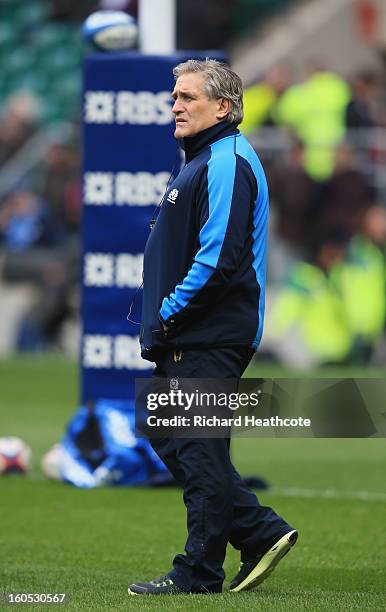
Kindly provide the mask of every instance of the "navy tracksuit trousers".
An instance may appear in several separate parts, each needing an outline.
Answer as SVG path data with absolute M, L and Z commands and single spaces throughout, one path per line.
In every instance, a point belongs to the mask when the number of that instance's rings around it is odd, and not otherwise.
M 183 497 L 187 512 L 188 537 L 185 548 L 185 554 L 178 554 L 173 560 L 173 570 L 168 573 L 178 587 L 189 592 L 221 592 L 225 575 L 223 569 L 227 543 L 240 550 L 242 560 L 250 559 L 265 551 L 292 528 L 270 508 L 261 506 L 256 496 L 244 483 L 231 462 L 229 450 L 230 440 L 222 438 L 202 438 L 166 439 L 162 438 L 150 440 L 154 449 L 183 488 Z M 179 354 L 180 360 L 175 361 L 173 352 L 164 353 L 159 359 L 153 375 L 165 378 L 240 378 L 252 356 L 252 349 L 225 348 L 183 351 Z

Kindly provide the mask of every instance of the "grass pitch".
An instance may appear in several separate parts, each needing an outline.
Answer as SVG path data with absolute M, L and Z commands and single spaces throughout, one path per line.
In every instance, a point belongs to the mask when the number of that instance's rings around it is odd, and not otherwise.
M 33 470 L 28 477 L 9 476 L 0 479 L 0 592 L 47 593 L 68 592 L 67 610 L 252 610 L 386 610 L 386 554 L 386 452 L 384 440 L 260 439 L 236 439 L 233 444 L 233 459 L 241 473 L 262 475 L 273 488 L 259 494 L 260 500 L 284 515 L 300 532 L 299 542 L 264 584 L 250 593 L 196 596 L 129 598 L 126 590 L 128 582 L 155 577 L 167 572 L 174 554 L 183 549 L 185 538 L 185 514 L 179 489 L 123 489 L 77 490 L 63 484 L 44 481 L 39 468 L 39 457 L 61 437 L 66 422 L 77 406 L 77 365 L 61 358 L 35 358 L 0 361 L 0 436 L 17 435 L 29 442 L 34 454 Z M 229 547 L 225 567 L 228 581 L 238 568 L 238 553 Z M 49 607 L 20 605 L 22 609 L 45 609 Z M 0 610 L 15 609 L 0 603 Z

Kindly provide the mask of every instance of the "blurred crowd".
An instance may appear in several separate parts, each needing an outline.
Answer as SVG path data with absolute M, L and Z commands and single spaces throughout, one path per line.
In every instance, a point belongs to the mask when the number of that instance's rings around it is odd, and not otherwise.
M 269 269 L 274 298 L 268 317 L 265 357 L 287 358 L 293 363 L 297 360 L 296 348 L 302 347 L 300 362 L 320 364 L 385 362 L 386 280 L 385 254 L 386 236 L 386 185 L 384 167 L 386 156 L 386 90 L 382 75 L 366 70 L 356 73 L 349 82 L 318 61 L 308 66 L 303 81 L 294 83 L 290 70 L 286 65 L 274 66 L 262 80 L 247 89 L 245 95 L 245 118 L 241 128 L 260 151 L 268 175 L 274 224 L 270 249 L 274 256 Z
M 78 304 L 81 205 L 80 152 L 78 134 L 74 130 L 74 137 L 63 143 L 52 143 L 38 165 L 24 175 L 8 190 L 0 196 L 0 281 L 10 284 L 27 283 L 35 288 L 34 299 L 20 322 L 14 341 L 16 350 L 33 350 L 56 347 L 60 348 L 58 341 L 62 324 Z M 7 101 L 0 120 L 0 176 L 6 179 L 8 166 L 39 131 L 39 100 L 29 93 L 21 92 L 10 97 Z
M 272 214 L 269 271 L 269 304 L 263 354 L 264 358 L 286 359 L 285 341 L 288 337 L 290 361 L 295 362 L 292 348 L 299 347 L 310 363 L 365 363 L 386 361 L 384 344 L 386 309 L 385 285 L 386 193 L 385 163 L 386 157 L 386 90 L 383 74 L 364 69 L 346 80 L 320 61 L 305 66 L 304 77 L 296 80 L 288 65 L 277 65 L 244 91 L 245 117 L 241 129 L 250 139 L 264 163 L 269 181 Z M 63 323 L 79 309 L 81 198 L 79 117 L 69 118 L 73 128 L 68 138 L 50 143 L 41 159 L 10 186 L 3 188 L 25 148 L 45 127 L 43 99 L 26 89 L 8 95 L 0 111 L 0 282 L 9 286 L 27 283 L 35 288 L 34 298 L 20 319 L 13 345 L 19 350 L 60 348 Z M 135 15 L 138 9 L 137 0 L 103 0 L 80 3 L 54 0 L 51 20 L 76 21 L 98 8 L 127 10 Z M 222 4 L 222 22 L 218 16 L 218 3 L 203 2 L 203 10 L 208 17 L 203 23 L 216 22 L 219 39 L 209 46 L 221 46 L 221 36 L 228 36 L 235 10 L 242 3 L 247 12 L 249 0 L 228 0 Z M 187 32 L 183 45 L 192 48 L 208 47 L 205 27 L 191 29 L 204 37 L 191 44 L 188 23 L 179 32 Z M 197 1 L 185 0 L 184 20 L 191 7 L 197 19 Z

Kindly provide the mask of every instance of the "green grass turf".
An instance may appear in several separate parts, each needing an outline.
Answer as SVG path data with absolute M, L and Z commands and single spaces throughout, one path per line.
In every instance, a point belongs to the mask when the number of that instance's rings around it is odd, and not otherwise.
M 77 365 L 56 357 L 36 357 L 0 361 L 0 435 L 20 435 L 31 445 L 34 454 L 33 469 L 28 477 L 8 476 L 0 480 L 0 591 L 25 592 L 68 592 L 69 600 L 66 610 L 282 610 L 385 610 L 386 524 L 385 512 L 386 486 L 386 456 L 384 440 L 258 439 L 236 439 L 233 444 L 233 460 L 243 474 L 263 475 L 270 483 L 273 489 L 259 494 L 261 501 L 274 507 L 300 530 L 299 542 L 274 573 L 261 587 L 250 593 L 152 598 L 127 598 L 126 587 L 130 581 L 155 577 L 168 571 L 173 553 L 182 550 L 185 537 L 185 514 L 179 490 L 123 489 L 77 490 L 63 484 L 44 481 L 39 469 L 39 456 L 61 437 L 66 421 L 77 405 Z M 229 548 L 225 565 L 228 580 L 238 568 L 238 553 Z M 261 376 L 286 376 L 282 370 L 255 366 Z M 349 497 L 360 490 L 380 495 L 363 500 Z M 283 487 L 300 488 L 299 494 L 288 495 Z M 48 607 L 22 605 L 20 609 L 48 609 Z M 325 489 L 334 489 L 334 498 L 325 498 Z M 304 490 L 311 490 L 311 497 L 301 496 Z M 364 375 L 350 370 L 349 376 Z M 0 604 L 0 610 L 14 608 Z

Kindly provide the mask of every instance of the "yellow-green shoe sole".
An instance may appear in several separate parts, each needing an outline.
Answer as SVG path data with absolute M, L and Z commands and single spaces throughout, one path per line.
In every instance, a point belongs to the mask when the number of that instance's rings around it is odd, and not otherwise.
M 241 583 L 232 589 L 230 589 L 230 592 L 235 593 L 252 589 L 262 583 L 265 579 L 269 577 L 281 559 L 288 553 L 292 546 L 296 543 L 298 535 L 296 530 L 293 530 L 285 535 L 268 550 L 249 574 Z

